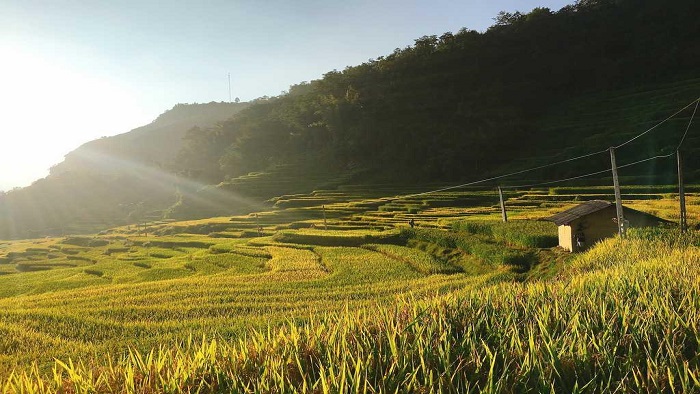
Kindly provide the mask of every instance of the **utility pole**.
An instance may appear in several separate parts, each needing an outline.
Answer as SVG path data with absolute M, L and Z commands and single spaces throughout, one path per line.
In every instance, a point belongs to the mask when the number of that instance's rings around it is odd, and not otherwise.
M 507 222 L 508 221 L 507 214 L 504 201 L 502 190 L 500 186 L 497 186 L 499 195 L 501 212 L 502 216 L 502 220 L 503 222 Z
M 621 195 L 616 163 L 614 147 L 610 147 L 611 163 L 612 172 L 614 187 L 615 198 L 617 218 L 618 230 L 619 234 L 621 238 L 625 236 L 626 229 L 624 223 L 624 218 L 622 204 L 621 199 Z
M 323 214 L 324 222 L 324 230 L 327 230 L 327 223 L 326 214 L 325 205 L 322 205 Z
M 677 150 L 678 177 L 679 187 L 680 221 L 680 228 L 681 232 L 686 232 L 687 228 L 687 221 L 686 206 L 684 188 L 682 158 L 681 154 L 679 150 Z
M 262 236 L 262 226 L 260 225 L 259 216 L 256 212 L 254 215 L 256 224 L 256 229 L 258 233 L 258 236 Z
M 231 96 L 231 88 L 230 71 L 228 74 L 228 85 L 229 99 L 229 103 L 233 102 L 232 101 Z

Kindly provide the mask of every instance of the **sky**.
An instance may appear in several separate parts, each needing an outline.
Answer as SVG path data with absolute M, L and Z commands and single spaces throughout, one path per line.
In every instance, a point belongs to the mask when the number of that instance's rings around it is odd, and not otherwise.
M 246 101 L 265 96 L 277 96 L 294 84 L 321 78 L 324 73 L 362 63 L 410 45 L 419 37 L 457 31 L 463 27 L 482 32 L 494 23 L 493 18 L 502 10 L 528 12 L 535 7 L 550 7 L 554 12 L 574 0 L 236 0 L 220 1 L 84 0 L 0 0 L 0 184 L 0 191 L 24 186 L 47 175 L 50 167 L 62 161 L 64 155 L 86 142 L 104 136 L 119 134 L 149 123 L 177 103 L 201 103 L 229 100 L 229 73 L 231 85 L 231 97 Z

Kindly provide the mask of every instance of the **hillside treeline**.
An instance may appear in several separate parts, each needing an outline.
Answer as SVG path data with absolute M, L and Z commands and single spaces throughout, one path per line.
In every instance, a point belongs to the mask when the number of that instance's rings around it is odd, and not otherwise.
M 261 171 L 273 165 L 308 159 L 338 170 L 361 167 L 380 178 L 395 180 L 445 180 L 470 179 L 507 166 L 511 161 L 553 149 L 564 139 L 556 130 L 539 131 L 540 120 L 557 103 L 579 95 L 696 77 L 700 59 L 700 47 L 698 43 L 700 4 L 692 0 L 586 0 L 555 11 L 540 7 L 527 14 L 502 12 L 495 19 L 496 23 L 483 34 L 469 29 L 416 39 L 414 45 L 344 70 L 327 72 L 322 79 L 292 86 L 286 95 L 259 101 L 238 116 L 212 129 L 190 131 L 180 156 L 180 169 L 207 183 L 215 183 L 253 171 Z M 645 116 L 652 118 L 658 114 L 643 114 L 635 121 L 644 126 Z M 620 141 L 604 140 L 599 142 L 602 149 Z M 580 144 L 584 152 L 597 147 Z

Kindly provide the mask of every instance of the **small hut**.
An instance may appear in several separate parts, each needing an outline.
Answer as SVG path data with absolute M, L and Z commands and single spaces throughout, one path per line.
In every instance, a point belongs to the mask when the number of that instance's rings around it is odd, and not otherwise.
M 569 209 L 544 219 L 555 223 L 558 227 L 559 246 L 571 252 L 583 251 L 600 240 L 614 236 L 618 231 L 616 208 L 614 203 L 601 200 L 588 201 Z M 623 214 L 627 227 L 645 227 L 654 226 L 666 221 L 652 215 L 623 206 Z

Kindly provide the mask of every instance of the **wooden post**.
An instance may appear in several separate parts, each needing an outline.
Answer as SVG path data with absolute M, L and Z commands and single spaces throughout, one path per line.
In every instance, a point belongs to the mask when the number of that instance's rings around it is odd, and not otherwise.
M 500 186 L 497 186 L 499 195 L 501 212 L 502 216 L 502 220 L 503 222 L 507 222 L 508 221 L 507 214 L 504 201 L 502 190 Z
M 684 190 L 684 185 L 682 163 L 682 159 L 680 151 L 677 151 L 678 176 L 679 188 L 680 220 L 680 228 L 681 232 L 687 232 L 687 218 L 685 197 Z
M 261 227 L 259 219 L 259 215 L 256 213 L 254 214 L 253 214 L 255 218 L 256 230 L 258 234 L 259 238 L 260 237 L 262 236 Z
M 322 205 L 323 214 L 324 222 L 324 230 L 327 230 L 327 221 L 326 214 L 325 205 Z
M 615 156 L 614 147 L 610 147 L 611 163 L 612 172 L 614 187 L 615 198 L 617 218 L 618 230 L 620 237 L 624 237 L 626 229 L 624 223 L 624 219 L 619 181 L 617 171 L 616 161 Z

